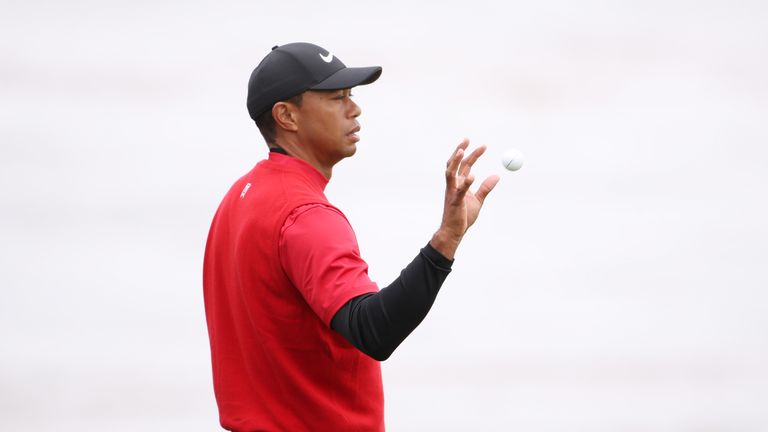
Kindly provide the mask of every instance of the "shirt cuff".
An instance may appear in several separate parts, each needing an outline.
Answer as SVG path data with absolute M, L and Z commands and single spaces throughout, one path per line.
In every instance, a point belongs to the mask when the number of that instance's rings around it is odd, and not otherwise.
M 444 256 L 442 254 L 432 247 L 429 241 L 426 246 L 422 248 L 421 252 L 430 263 L 439 268 L 446 271 L 450 271 L 454 260 L 450 260 Z

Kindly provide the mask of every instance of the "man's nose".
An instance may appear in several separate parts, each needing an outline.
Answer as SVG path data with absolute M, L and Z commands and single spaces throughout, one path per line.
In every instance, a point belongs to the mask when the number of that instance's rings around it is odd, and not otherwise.
M 354 118 L 358 117 L 361 113 L 361 109 L 351 98 L 347 100 L 349 100 L 351 105 L 350 106 L 350 117 Z

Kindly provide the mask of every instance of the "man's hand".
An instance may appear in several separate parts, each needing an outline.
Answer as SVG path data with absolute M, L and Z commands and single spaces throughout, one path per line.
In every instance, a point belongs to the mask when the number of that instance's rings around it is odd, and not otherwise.
M 465 138 L 456 149 L 447 163 L 447 168 L 445 173 L 446 181 L 445 201 L 442 222 L 440 227 L 431 240 L 432 247 L 449 259 L 453 259 L 457 248 L 467 230 L 476 220 L 486 197 L 496 185 L 500 179 L 496 174 L 485 179 L 476 192 L 472 193 L 468 190 L 474 181 L 474 176 L 470 171 L 472 166 L 486 150 L 486 146 L 481 146 L 473 151 L 470 155 L 464 158 L 465 152 L 469 144 L 469 140 Z

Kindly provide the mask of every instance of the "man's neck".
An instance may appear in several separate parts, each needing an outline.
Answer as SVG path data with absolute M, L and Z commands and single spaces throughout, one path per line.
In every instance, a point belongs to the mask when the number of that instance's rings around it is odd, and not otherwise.
M 274 152 L 298 158 L 308 163 L 316 169 L 330 181 L 332 174 L 332 166 L 329 167 L 322 164 L 310 153 L 299 146 L 293 146 L 289 144 L 281 146 L 276 144 L 270 144 L 270 152 Z

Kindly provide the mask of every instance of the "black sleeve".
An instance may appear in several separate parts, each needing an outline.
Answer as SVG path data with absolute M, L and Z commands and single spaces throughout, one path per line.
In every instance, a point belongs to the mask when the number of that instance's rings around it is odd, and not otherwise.
M 350 343 L 369 356 L 380 361 L 386 360 L 405 338 L 422 322 L 432 305 L 442 284 L 450 272 L 453 261 L 446 258 L 428 243 L 403 271 L 397 279 L 377 293 L 368 293 L 351 299 L 333 317 L 331 327 L 343 335 Z

